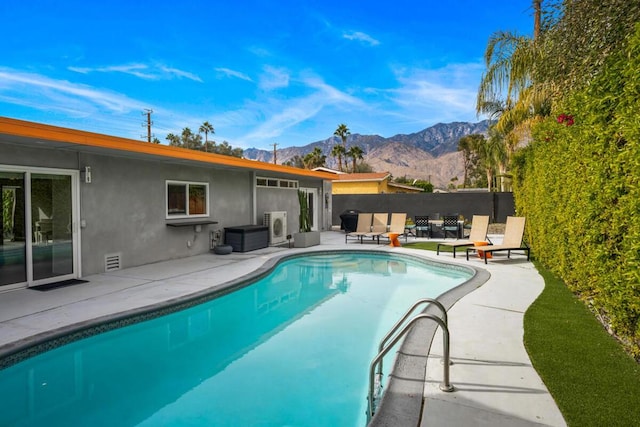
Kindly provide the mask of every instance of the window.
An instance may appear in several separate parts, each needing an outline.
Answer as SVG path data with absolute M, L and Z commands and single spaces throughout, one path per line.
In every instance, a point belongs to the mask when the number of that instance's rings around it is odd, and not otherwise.
M 167 218 L 175 218 L 202 217 L 209 216 L 208 183 L 187 182 L 177 181 L 167 181 L 166 185 L 167 191 L 166 195 L 167 205 Z
M 256 179 L 256 186 L 259 187 L 284 188 L 285 189 L 298 189 L 298 181 L 292 180 L 272 178 L 258 177 Z

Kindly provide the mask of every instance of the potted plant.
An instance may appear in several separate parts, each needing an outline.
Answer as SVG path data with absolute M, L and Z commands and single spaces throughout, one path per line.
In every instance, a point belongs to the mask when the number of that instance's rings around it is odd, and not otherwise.
M 304 191 L 298 190 L 299 208 L 300 208 L 299 215 L 299 232 L 294 234 L 294 247 L 301 248 L 318 245 L 320 244 L 320 231 L 311 231 L 311 224 L 310 211 L 308 206 L 307 195 Z

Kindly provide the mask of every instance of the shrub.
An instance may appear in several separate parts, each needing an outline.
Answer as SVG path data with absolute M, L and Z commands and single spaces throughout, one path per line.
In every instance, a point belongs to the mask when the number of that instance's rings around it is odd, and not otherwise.
M 595 311 L 603 322 L 627 347 L 632 354 L 640 360 L 640 24 L 629 37 L 626 49 L 611 55 L 603 69 L 586 88 L 567 96 L 551 117 L 534 126 L 532 144 L 515 158 L 514 189 L 518 213 L 527 217 L 527 236 L 536 257 L 554 272 Z

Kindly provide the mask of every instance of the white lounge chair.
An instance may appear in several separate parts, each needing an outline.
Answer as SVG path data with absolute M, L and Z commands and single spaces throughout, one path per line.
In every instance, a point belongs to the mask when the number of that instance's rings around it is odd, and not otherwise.
M 388 213 L 373 213 L 373 221 L 371 229 L 371 232 L 365 234 L 364 237 L 371 237 L 379 243 L 380 235 L 387 232 Z
M 523 241 L 525 225 L 525 217 L 518 217 L 508 216 L 506 223 L 503 241 L 500 245 L 493 245 L 473 247 L 467 248 L 466 253 L 467 261 L 469 258 L 469 252 L 479 250 L 483 251 L 485 264 L 487 264 L 487 254 L 506 250 L 509 258 L 512 251 L 518 250 L 526 252 L 528 262 L 530 258 L 530 249 Z
M 397 234 L 398 236 L 403 235 L 405 236 L 405 241 L 407 240 L 407 236 L 405 232 L 406 221 L 407 213 L 392 213 L 389 228 L 387 232 L 381 234 L 380 236 L 385 238 L 390 239 L 389 234 Z
M 468 239 L 458 240 L 451 242 L 440 242 L 437 246 L 437 255 L 439 255 L 440 247 L 443 246 L 453 247 L 453 257 L 456 258 L 456 249 L 460 247 L 466 247 L 473 246 L 475 242 L 486 241 L 490 243 L 490 241 L 487 236 L 489 221 L 489 216 L 481 215 L 473 215 L 470 233 Z
M 373 213 L 358 213 L 358 218 L 356 228 L 356 230 L 345 234 L 345 243 L 347 243 L 347 238 L 352 237 L 358 239 L 362 244 L 363 236 L 371 232 Z

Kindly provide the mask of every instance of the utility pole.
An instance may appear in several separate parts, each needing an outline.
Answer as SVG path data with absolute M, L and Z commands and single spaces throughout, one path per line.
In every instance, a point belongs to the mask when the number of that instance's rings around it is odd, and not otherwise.
M 277 164 L 276 149 L 277 145 L 278 145 L 277 143 L 273 143 L 273 163 L 276 164 Z
M 143 128 L 145 125 L 147 128 L 147 134 L 146 136 L 147 142 L 151 143 L 152 139 L 151 127 L 153 123 L 151 120 L 151 115 L 154 111 L 150 109 L 144 109 L 143 115 L 146 115 L 146 123 L 142 123 Z M 142 138 L 146 138 L 143 134 Z

